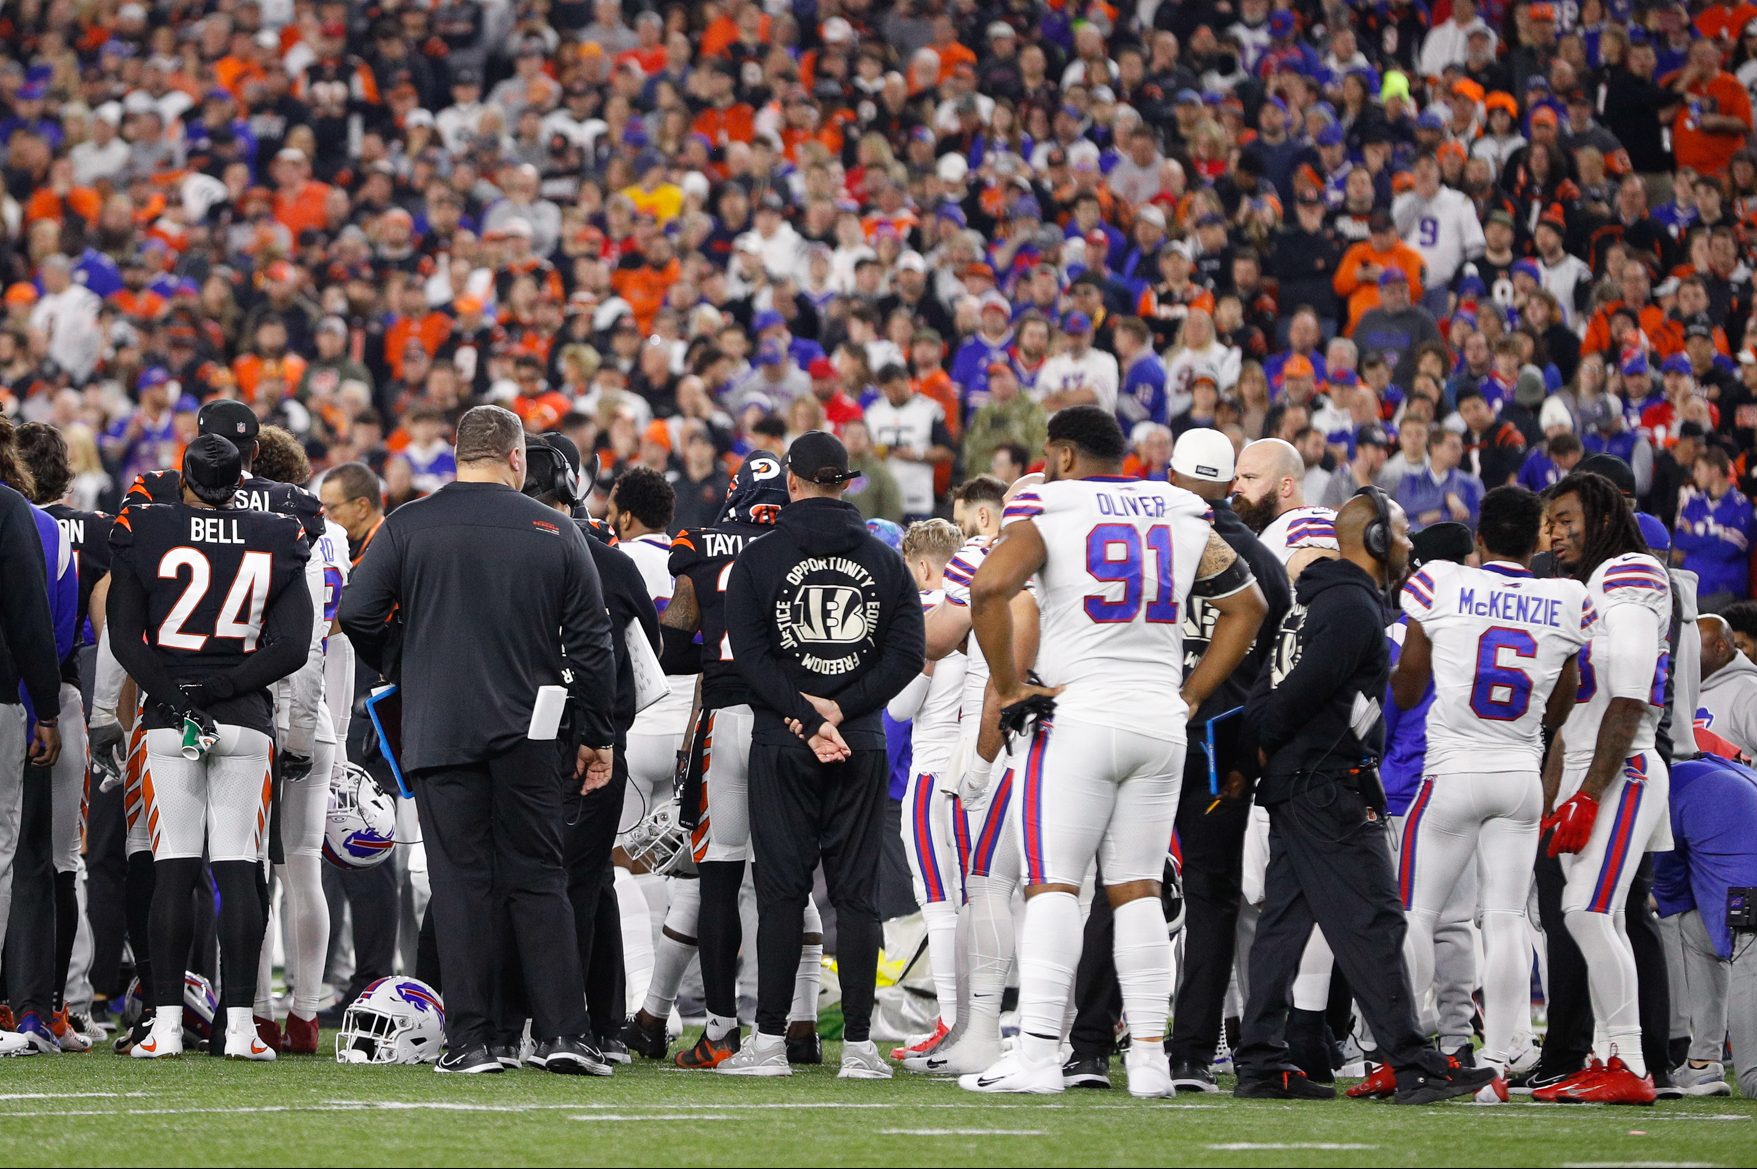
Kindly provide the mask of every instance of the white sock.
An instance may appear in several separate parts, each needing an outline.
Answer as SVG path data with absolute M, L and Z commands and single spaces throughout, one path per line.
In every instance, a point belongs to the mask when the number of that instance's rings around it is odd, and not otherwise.
M 1114 909 L 1114 952 L 1116 974 L 1123 1001 L 1124 1017 L 1134 1043 L 1163 1038 L 1172 988 L 1172 949 L 1162 905 L 1158 897 L 1141 897 Z
M 926 929 L 927 952 L 939 1005 L 939 1018 L 949 1028 L 958 1022 L 958 907 L 950 901 L 940 901 L 921 906 Z
M 162 1005 L 155 1011 L 152 1022 L 151 1034 L 163 1040 L 175 1039 L 181 1041 L 183 1029 L 183 1004 L 181 1000 L 172 1005 Z
M 969 1005 L 972 1026 L 987 1025 L 991 1030 L 997 1027 L 1008 973 L 1013 959 L 1015 932 L 1012 905 L 1012 883 L 985 876 L 973 876 L 968 881 L 970 914 Z
M 1598 1036 L 1595 1047 L 1600 1057 L 1608 1059 L 1613 1049 L 1638 1077 L 1647 1073 L 1641 1046 L 1636 967 L 1627 939 L 1618 931 L 1613 915 L 1572 909 L 1565 914 L 1566 925 L 1586 961 L 1591 999 Z
M 255 1026 L 252 1007 L 226 1007 L 226 1030 L 228 1035 L 239 1034 L 255 1035 Z
M 1437 1023 L 1432 1001 L 1435 961 L 1434 929 L 1437 915 L 1413 909 L 1406 912 L 1406 931 L 1404 956 L 1409 976 L 1418 1029 L 1425 1036 L 1432 1033 Z
M 633 881 L 639 889 L 648 909 L 648 928 L 655 945 L 668 911 L 671 886 L 675 883 L 673 879 L 650 873 L 633 873 Z
M 752 1037 L 755 1050 L 760 1053 L 768 1053 L 784 1048 L 785 1035 L 772 1035 L 761 1032 L 755 1032 Z
M 614 868 L 614 888 L 617 896 L 624 949 L 627 995 L 631 1003 L 644 1001 L 655 964 L 655 952 L 651 929 L 651 916 L 641 885 L 626 869 Z
M 1484 1043 L 1479 1057 L 1503 1070 L 1514 1054 L 1524 1049 L 1517 1037 L 1530 1029 L 1530 954 L 1525 937 L 1524 914 L 1487 912 L 1482 915 L 1482 932 L 1484 945 L 1483 984 Z
M 698 951 L 695 942 L 700 903 L 699 881 L 691 879 L 675 881 L 663 929 L 656 947 L 652 972 L 643 1008 L 650 1015 L 664 1020 L 673 1008 L 681 981 Z
M 1319 930 L 1314 928 L 1303 952 L 1299 970 L 1292 988 L 1293 1007 L 1300 1010 L 1324 1011 L 1328 1008 L 1329 988 L 1334 962 L 1333 953 Z
M 254 1015 L 272 1019 L 273 947 L 273 940 L 277 919 L 272 910 L 272 889 L 271 885 L 271 909 L 264 938 L 260 948 L 255 997 L 252 1008 Z
M 300 853 L 289 855 L 281 873 L 286 894 L 283 902 L 287 916 L 289 949 L 287 966 L 293 991 L 291 1011 L 306 1020 L 315 1018 L 322 1000 L 323 970 L 329 944 L 330 910 L 322 885 L 322 861 L 320 853 Z
M 814 898 L 809 896 L 802 920 L 802 932 L 807 938 L 816 937 L 816 942 L 808 941 L 802 944 L 795 986 L 795 993 L 789 1016 L 789 1022 L 817 1022 L 824 947 L 822 941 L 823 921 Z
M 1025 929 L 1019 954 L 1020 979 L 1019 994 L 1020 1052 L 1031 1064 L 1055 1061 L 1059 1055 L 1063 1017 L 1071 994 L 1082 942 L 1079 903 L 1075 893 L 1047 892 L 1028 898 L 1025 910 Z
M 707 1015 L 705 1031 L 706 1037 L 711 1041 L 719 1041 L 728 1035 L 737 1033 L 739 1026 L 737 1019 L 711 1014 Z

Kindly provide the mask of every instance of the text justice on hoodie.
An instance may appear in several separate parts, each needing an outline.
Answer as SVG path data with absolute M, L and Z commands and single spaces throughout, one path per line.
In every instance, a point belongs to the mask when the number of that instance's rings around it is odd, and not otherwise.
M 925 658 L 924 624 L 916 585 L 899 555 L 868 532 L 861 514 L 852 504 L 826 496 L 796 499 L 782 510 L 773 531 L 751 542 L 734 563 L 727 593 L 726 617 L 733 658 L 752 692 L 755 717 L 754 742 L 798 746 L 784 722 L 792 718 L 813 729 L 823 721 L 804 695 L 834 700 L 842 710 L 841 735 L 852 750 L 885 748 L 881 713 L 886 703 L 920 672 Z

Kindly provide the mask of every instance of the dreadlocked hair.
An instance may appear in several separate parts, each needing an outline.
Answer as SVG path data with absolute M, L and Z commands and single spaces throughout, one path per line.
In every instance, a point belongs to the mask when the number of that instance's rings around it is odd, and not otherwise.
M 1597 473 L 1576 471 L 1567 475 L 1545 493 L 1546 500 L 1551 501 L 1570 494 L 1576 496 L 1581 505 L 1586 533 L 1583 555 L 1575 571 L 1575 578 L 1586 581 L 1599 565 L 1615 557 L 1633 553 L 1648 554 L 1647 544 L 1641 533 L 1633 511 L 1611 480 Z
M 10 421 L 0 417 L 0 482 L 12 488 L 29 500 L 35 498 L 35 480 L 29 468 L 20 457 L 17 446 L 15 425 Z

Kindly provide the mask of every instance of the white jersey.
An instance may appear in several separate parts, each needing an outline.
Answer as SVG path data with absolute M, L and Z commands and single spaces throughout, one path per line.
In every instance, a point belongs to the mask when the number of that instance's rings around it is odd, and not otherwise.
M 970 586 L 976 572 L 986 558 L 991 546 L 990 538 L 979 536 L 967 539 L 948 564 L 944 574 L 944 597 L 947 604 L 967 607 L 970 602 Z M 965 657 L 964 679 L 960 707 L 962 732 L 973 745 L 980 728 L 983 702 L 990 674 L 986 658 L 973 644 Z
M 1448 285 L 1466 260 L 1482 255 L 1485 245 L 1484 233 L 1474 206 L 1462 192 L 1442 186 L 1431 199 L 1424 199 L 1413 190 L 1401 194 L 1393 201 L 1392 214 L 1395 225 L 1404 242 L 1422 256 L 1425 272 L 1424 287 L 1442 288 Z
M 1538 771 L 1541 761 L 1540 723 L 1549 697 L 1566 664 L 1587 640 L 1588 610 L 1585 587 L 1570 579 L 1536 579 L 1525 567 L 1499 562 L 1475 568 L 1441 561 L 1426 565 L 1403 586 L 1402 609 L 1430 638 L 1435 696 L 1427 718 L 1427 773 Z
M 1270 522 L 1259 536 L 1260 541 L 1285 566 L 1296 551 L 1305 548 L 1339 549 L 1334 526 L 1335 510 L 1327 507 L 1309 506 L 1292 509 L 1283 513 Z
M 960 718 L 966 678 L 967 654 L 954 652 L 934 663 L 927 693 L 912 722 L 912 769 L 917 774 L 938 774 L 950 764 L 956 754 L 961 734 Z M 921 600 L 924 613 L 931 611 L 945 599 L 944 589 L 921 590 Z
M 1034 386 L 1027 392 L 1040 403 L 1049 394 L 1089 388 L 1096 396 L 1095 405 L 1113 413 L 1116 408 L 1120 382 L 1119 368 L 1115 357 L 1090 346 L 1084 354 L 1076 356 L 1067 351 L 1048 358 L 1041 367 Z
M 669 569 L 671 538 L 663 533 L 647 533 L 619 543 L 618 547 L 633 560 L 639 570 L 657 612 L 662 614 L 672 600 L 675 584 Z M 685 734 L 695 691 L 693 677 L 667 676 L 670 694 L 637 715 L 629 733 L 637 735 Z
M 1577 702 L 1562 731 L 1568 773 L 1582 775 L 1592 760 L 1601 724 L 1611 698 L 1640 698 L 1645 706 L 1629 750 L 1630 756 L 1655 749 L 1657 727 L 1664 711 L 1665 682 L 1670 667 L 1667 637 L 1672 607 L 1670 584 L 1665 568 L 1650 555 L 1632 553 L 1609 559 L 1593 572 L 1587 584 L 1588 643 L 1580 659 L 1580 688 Z
M 1003 524 L 1034 521 L 1047 551 L 1045 563 L 1038 573 L 1041 637 L 1037 671 L 1047 685 L 1066 687 L 1056 700 L 1057 713 L 1085 723 L 1167 740 L 1183 741 L 1188 711 L 1179 694 L 1183 680 L 1182 617 L 1212 533 L 1207 504 L 1194 494 L 1163 482 L 1096 477 L 1049 482 L 1017 496 L 1005 509 Z
M 345 744 L 351 718 L 355 679 L 355 656 L 350 640 L 340 631 L 331 632 L 352 567 L 346 531 L 333 521 L 325 519 L 325 534 L 319 539 L 313 559 L 321 561 L 325 588 L 319 620 L 326 634 L 324 645 L 324 698 L 336 742 Z M 319 741 L 327 741 L 320 728 Z

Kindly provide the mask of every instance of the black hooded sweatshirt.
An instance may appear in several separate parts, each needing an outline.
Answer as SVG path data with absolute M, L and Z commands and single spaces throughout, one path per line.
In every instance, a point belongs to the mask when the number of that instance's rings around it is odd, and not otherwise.
M 822 722 L 804 694 L 835 700 L 843 713 L 840 732 L 851 749 L 883 749 L 886 742 L 880 714 L 885 704 L 921 671 L 925 658 L 924 624 L 918 591 L 899 554 L 869 533 L 857 508 L 839 499 L 817 497 L 798 500 L 782 510 L 774 530 L 749 543 L 734 562 L 726 598 L 726 623 L 734 661 L 753 694 L 756 743 L 804 746 L 784 725 L 792 717 L 813 729 Z
M 1268 760 L 1258 791 L 1259 802 L 1270 806 L 1292 796 L 1301 775 L 1344 775 L 1356 769 L 1368 772 L 1382 754 L 1384 739 L 1383 717 L 1377 717 L 1362 737 L 1350 729 L 1357 696 L 1382 706 L 1389 679 L 1390 661 L 1385 631 L 1387 620 L 1382 594 L 1367 573 L 1347 560 L 1316 560 L 1303 571 L 1295 587 L 1296 600 L 1281 623 L 1278 639 L 1252 692 L 1246 715 Z

